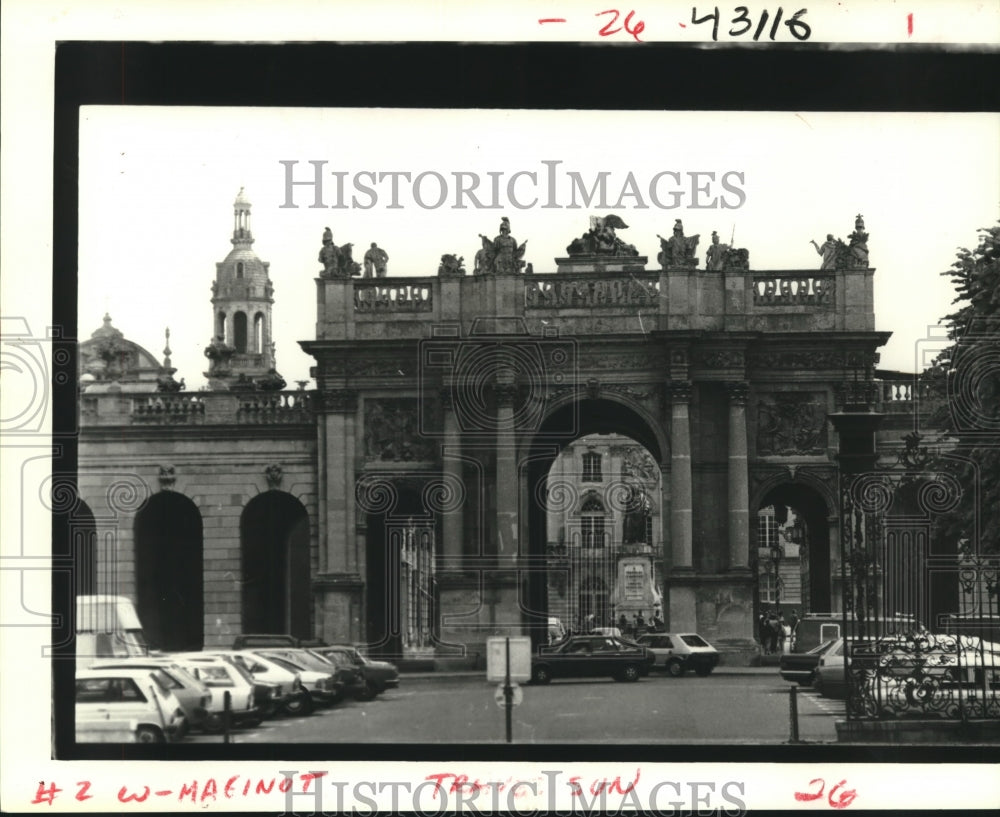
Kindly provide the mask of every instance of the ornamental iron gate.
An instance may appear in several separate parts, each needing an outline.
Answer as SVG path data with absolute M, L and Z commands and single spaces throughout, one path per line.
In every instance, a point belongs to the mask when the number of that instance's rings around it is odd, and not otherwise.
M 936 518 L 958 506 L 962 488 L 949 472 L 927 470 L 931 460 L 916 433 L 907 436 L 898 461 L 888 468 L 876 463 L 873 434 L 882 416 L 867 412 L 844 412 L 830 416 L 841 437 L 840 482 L 841 577 L 843 590 L 844 676 L 848 721 L 869 721 L 905 718 L 957 720 L 1000 719 L 1000 648 L 996 629 L 997 557 L 984 557 L 964 542 L 961 549 L 943 550 L 933 537 Z

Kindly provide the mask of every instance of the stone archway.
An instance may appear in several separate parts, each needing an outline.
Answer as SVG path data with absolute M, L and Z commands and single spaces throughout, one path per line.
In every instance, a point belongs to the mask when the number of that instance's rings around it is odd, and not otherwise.
M 290 494 L 279 490 L 271 490 L 254 497 L 246 506 L 240 518 L 240 531 L 242 562 L 242 629 L 248 633 L 287 633 L 300 638 L 312 638 L 309 539 L 309 520 L 307 511 L 300 501 Z
M 786 590 L 784 598 L 771 596 L 772 588 L 759 599 L 761 606 L 780 601 L 783 607 L 796 609 L 800 615 L 806 612 L 831 612 L 839 608 L 839 600 L 834 599 L 833 590 L 831 532 L 829 521 L 833 513 L 828 500 L 819 489 L 801 480 L 792 480 L 772 484 L 763 491 L 754 506 L 752 541 L 751 548 L 766 548 L 771 544 L 780 545 L 785 555 L 778 569 Z M 773 515 L 766 514 L 768 508 L 774 508 Z M 767 581 L 761 583 L 762 593 Z
M 136 516 L 134 526 L 137 611 L 150 647 L 167 651 L 200 650 L 204 644 L 203 551 L 203 527 L 201 514 L 190 498 L 172 491 L 162 491 L 152 496 Z
M 630 439 L 646 449 L 658 467 L 663 461 L 666 446 L 662 431 L 649 422 L 636 408 L 616 400 L 598 397 L 565 402 L 547 415 L 522 456 L 522 478 L 526 480 L 527 511 L 526 530 L 527 553 L 535 565 L 544 565 L 547 543 L 547 513 L 549 472 L 560 451 L 567 445 L 581 438 L 596 434 L 617 434 Z M 546 568 L 530 570 L 522 596 L 522 612 L 525 625 L 535 644 L 544 644 L 547 640 L 547 620 L 550 607 L 548 595 L 550 583 Z M 611 617 L 610 603 L 603 612 L 606 619 Z M 666 538 L 661 531 L 658 541 L 665 542 Z M 656 553 L 653 558 L 661 558 L 663 553 Z

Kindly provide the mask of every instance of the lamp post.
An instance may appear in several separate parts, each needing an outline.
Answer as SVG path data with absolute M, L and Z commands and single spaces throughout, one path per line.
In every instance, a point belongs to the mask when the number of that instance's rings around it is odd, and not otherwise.
M 783 549 L 779 544 L 775 543 L 769 547 L 770 555 L 770 564 L 773 569 L 776 611 L 780 616 L 781 608 L 781 591 L 783 583 L 780 574 L 780 564 L 784 554 Z

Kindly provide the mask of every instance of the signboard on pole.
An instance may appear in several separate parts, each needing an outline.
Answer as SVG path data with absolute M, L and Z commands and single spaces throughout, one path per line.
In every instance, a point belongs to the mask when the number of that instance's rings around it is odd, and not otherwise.
M 526 636 L 518 636 L 506 637 L 501 636 L 487 638 L 487 681 L 503 683 L 506 678 L 506 641 L 510 642 L 510 679 L 511 683 L 528 682 L 531 677 L 531 638 Z

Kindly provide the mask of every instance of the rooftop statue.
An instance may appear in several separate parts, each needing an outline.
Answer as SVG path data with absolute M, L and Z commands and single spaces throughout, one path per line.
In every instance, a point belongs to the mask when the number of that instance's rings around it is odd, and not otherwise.
M 376 242 L 372 242 L 369 250 L 367 250 L 363 258 L 364 268 L 364 277 L 368 278 L 377 277 L 381 278 L 387 276 L 387 264 L 389 257 L 385 250 L 379 247 Z
M 442 255 L 438 270 L 438 276 L 449 277 L 462 276 L 466 275 L 466 271 L 464 267 L 464 257 L 451 254 Z
M 510 226 L 508 217 L 501 217 L 500 232 L 491 242 L 485 235 L 479 234 L 482 241 L 482 247 L 475 256 L 474 274 L 509 274 L 519 272 L 525 265 L 523 258 L 527 242 L 518 245 L 515 238 L 510 235 Z
M 573 240 L 567 248 L 567 254 L 571 256 L 578 255 L 610 255 L 616 257 L 638 257 L 638 252 L 634 246 L 626 243 L 616 236 L 615 229 L 627 229 L 628 225 L 617 215 L 611 214 L 604 217 L 590 216 L 590 229 L 581 237 Z
M 361 274 L 361 265 L 354 261 L 352 255 L 353 244 L 349 243 L 338 247 L 334 244 L 331 230 L 328 226 L 324 231 L 323 238 L 323 245 L 320 251 L 318 259 L 324 266 L 320 276 L 325 279 L 338 278 L 348 278 Z
M 729 249 L 729 245 L 720 243 L 720 239 L 717 231 L 712 231 L 711 242 L 708 248 L 706 255 L 706 270 L 720 270 L 724 268 L 726 254 Z
M 685 236 L 681 219 L 676 219 L 672 235 L 668 240 L 658 235 L 661 245 L 661 251 L 656 258 L 663 268 L 677 267 L 697 267 L 696 253 L 700 235 Z
M 869 235 L 866 231 L 862 214 L 858 214 L 856 217 L 854 232 L 849 236 L 850 262 L 850 266 L 854 268 L 869 268 L 869 259 L 867 242 Z

